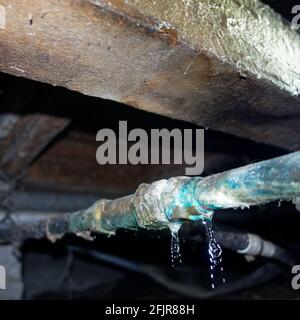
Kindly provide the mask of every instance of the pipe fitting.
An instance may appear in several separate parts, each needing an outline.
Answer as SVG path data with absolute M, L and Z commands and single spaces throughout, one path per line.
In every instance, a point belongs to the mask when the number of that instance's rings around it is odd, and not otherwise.
M 130 202 L 130 206 L 140 228 L 153 229 L 162 229 L 168 227 L 171 222 L 183 220 L 193 220 L 208 219 L 212 217 L 213 212 L 199 206 L 194 195 L 195 194 L 194 190 L 196 183 L 200 178 L 191 178 L 182 176 L 174 178 L 160 180 L 150 184 L 144 184 L 140 185 Z

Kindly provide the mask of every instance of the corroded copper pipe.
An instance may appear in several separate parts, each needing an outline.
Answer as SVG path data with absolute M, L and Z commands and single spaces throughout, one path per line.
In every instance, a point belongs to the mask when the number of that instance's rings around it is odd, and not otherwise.
M 135 229 L 139 228 L 154 229 L 162 229 L 170 227 L 171 223 L 175 221 L 190 220 L 211 219 L 213 214 L 214 210 L 225 208 L 236 208 L 262 204 L 277 200 L 292 200 L 300 197 L 300 151 L 288 155 L 257 163 L 204 178 L 196 177 L 178 177 L 157 181 L 151 184 L 141 184 L 135 194 L 114 200 L 99 200 L 90 207 L 84 210 L 54 218 L 32 225 L 26 225 L 16 226 L 9 232 L 0 225 L 0 242 L 11 239 L 33 237 L 37 238 L 45 236 L 53 240 L 62 236 L 66 233 L 74 233 L 85 236 L 90 232 L 112 234 L 119 228 L 126 228 Z

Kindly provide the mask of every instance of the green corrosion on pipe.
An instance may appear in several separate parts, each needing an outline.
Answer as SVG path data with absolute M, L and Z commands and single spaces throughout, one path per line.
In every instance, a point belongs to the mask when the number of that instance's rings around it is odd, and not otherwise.
M 86 210 L 71 214 L 67 217 L 68 232 L 80 233 L 87 231 L 110 234 L 121 228 L 138 229 L 136 228 L 157 229 L 169 228 L 172 223 L 187 220 L 201 220 L 206 219 L 211 220 L 215 210 L 219 209 L 248 207 L 278 200 L 292 200 L 300 197 L 300 152 L 296 152 L 284 156 L 261 162 L 207 177 L 178 177 L 157 181 L 151 184 L 142 184 L 133 195 L 114 200 L 100 200 Z
M 197 182 L 195 188 L 195 195 L 200 205 L 209 207 L 213 210 L 220 209 L 244 207 L 248 207 L 252 205 L 258 205 L 277 200 L 292 200 L 300 196 L 300 152 L 296 152 L 288 155 L 257 163 L 211 176 Z
M 13 241 L 14 239 L 39 238 L 45 237 L 54 241 L 67 233 L 74 233 L 86 237 L 90 237 L 90 232 L 109 234 L 114 234 L 116 230 L 121 228 L 134 229 L 142 228 L 149 229 L 171 229 L 181 224 L 183 220 L 211 220 L 215 210 L 230 208 L 242 208 L 278 200 L 292 200 L 295 204 L 299 203 L 300 195 L 300 151 L 288 155 L 257 163 L 203 178 L 199 177 L 176 177 L 147 184 L 140 185 L 135 194 L 113 200 L 99 200 L 87 209 L 42 221 L 36 224 L 13 225 L 13 229 L 0 224 L 0 243 Z
M 185 220 L 195 221 L 200 220 L 211 220 L 215 211 L 219 209 L 250 207 L 252 205 L 258 205 L 278 200 L 290 200 L 299 205 L 300 193 L 300 152 L 296 152 L 284 156 L 260 162 L 204 178 L 198 177 L 176 177 L 165 180 L 156 181 L 151 184 L 141 184 L 133 195 L 113 200 L 99 200 L 87 209 L 53 218 L 34 224 L 13 225 L 12 228 L 0 223 L 0 243 L 8 242 L 30 238 L 41 238 L 46 236 L 50 240 L 54 241 L 68 233 L 75 233 L 80 236 L 89 237 L 91 232 L 109 234 L 114 234 L 116 230 L 121 228 L 134 229 L 142 228 L 149 229 L 167 229 L 178 231 L 178 227 Z

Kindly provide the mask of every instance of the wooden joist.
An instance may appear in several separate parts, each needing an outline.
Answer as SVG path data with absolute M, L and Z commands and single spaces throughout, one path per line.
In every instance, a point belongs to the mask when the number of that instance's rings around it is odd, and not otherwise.
M 25 172 L 31 163 L 40 153 L 68 124 L 69 120 L 46 115 L 34 114 L 21 117 L 7 114 L 9 115 L 1 115 L 1 123 L 0 130 L 3 134 L 0 140 L 0 169 L 2 174 L 9 180 L 17 179 Z
M 122 102 L 141 109 L 192 122 L 202 126 L 295 151 L 300 148 L 300 61 L 300 37 L 296 32 L 282 22 L 280 17 L 269 8 L 258 1 L 167 0 L 163 1 L 140 0 L 0 0 L 1 11 L 0 36 L 0 71 L 64 87 L 90 95 Z

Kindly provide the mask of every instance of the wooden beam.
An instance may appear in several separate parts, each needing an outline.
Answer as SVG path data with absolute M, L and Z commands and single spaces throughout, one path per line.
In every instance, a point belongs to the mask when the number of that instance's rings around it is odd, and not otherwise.
M 135 191 L 137 185 L 144 183 L 150 183 L 157 180 L 174 176 L 180 176 L 185 174 L 185 165 L 168 164 L 148 165 L 139 164 L 137 165 L 122 165 L 118 164 L 112 165 L 107 164 L 100 166 L 96 161 L 95 154 L 99 145 L 94 136 L 77 132 L 71 132 L 54 144 L 30 166 L 22 182 L 22 188 L 32 190 L 43 190 L 59 192 L 76 192 L 97 194 L 102 197 L 115 198 L 129 194 Z M 205 155 L 205 168 L 204 175 L 218 171 L 220 167 L 231 167 L 240 162 L 238 156 L 221 153 L 214 153 L 207 151 Z M 171 152 L 171 159 L 174 157 Z
M 27 169 L 30 164 L 51 141 L 66 127 L 69 122 L 68 120 L 46 115 L 36 114 L 21 117 L 10 115 L 6 115 L 6 119 L 12 119 L 9 121 L 2 121 L 2 124 L 6 123 L 6 134 L 2 137 L 0 147 L 0 171 L 6 176 L 8 180 L 13 180 L 19 178 Z M 8 130 L 8 123 L 10 123 L 10 127 Z M 3 133 L 5 130 L 1 130 Z
M 300 148 L 300 67 L 299 63 L 300 49 L 300 36 L 281 21 L 279 16 L 257 0 L 250 1 L 174 0 L 159 1 L 147 0 L 0 0 L 5 16 L 0 32 L 0 71 L 68 88 L 93 96 L 119 101 L 141 109 L 192 122 L 196 124 L 295 151 Z

